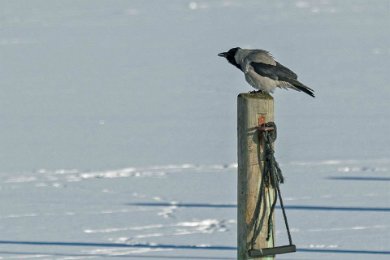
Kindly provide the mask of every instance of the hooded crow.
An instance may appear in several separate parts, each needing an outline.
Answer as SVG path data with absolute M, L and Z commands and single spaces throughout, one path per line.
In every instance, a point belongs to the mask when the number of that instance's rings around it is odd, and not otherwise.
M 219 53 L 218 56 L 227 58 L 228 62 L 240 69 L 244 73 L 246 81 L 254 88 L 267 93 L 272 93 L 276 87 L 287 89 L 290 88 L 299 91 L 301 91 L 313 97 L 314 97 L 314 90 L 306 86 L 297 80 L 297 75 L 288 68 L 277 62 L 268 51 L 257 49 L 242 49 L 237 47 L 225 52 Z

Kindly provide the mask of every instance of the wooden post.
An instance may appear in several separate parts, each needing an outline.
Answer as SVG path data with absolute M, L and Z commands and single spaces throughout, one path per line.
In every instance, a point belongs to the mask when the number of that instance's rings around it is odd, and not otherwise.
M 274 247 L 274 235 L 272 232 L 270 240 L 266 242 L 267 232 L 267 225 L 268 215 L 270 210 L 269 205 L 271 203 L 266 203 L 268 208 L 264 209 L 264 203 L 261 203 L 260 208 L 256 208 L 259 195 L 259 190 L 262 179 L 261 174 L 263 163 L 263 153 L 256 127 L 261 123 L 274 121 L 274 102 L 272 97 L 268 94 L 250 93 L 242 93 L 238 95 L 238 171 L 238 218 L 237 222 L 238 230 L 238 260 L 255 259 L 274 259 L 274 256 L 250 258 L 248 253 L 250 249 L 257 249 Z M 255 223 L 262 224 L 261 232 L 257 236 L 256 240 L 252 240 Z M 273 198 L 268 194 L 274 194 L 273 191 L 269 193 L 266 187 L 266 191 L 262 198 L 272 202 Z

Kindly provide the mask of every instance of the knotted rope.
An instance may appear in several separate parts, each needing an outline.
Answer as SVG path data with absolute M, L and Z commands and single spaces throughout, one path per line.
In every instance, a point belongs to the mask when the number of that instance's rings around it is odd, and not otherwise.
M 284 182 L 284 178 L 281 170 L 275 158 L 273 144 L 276 140 L 277 134 L 276 126 L 274 122 L 269 122 L 261 125 L 259 128 L 259 155 L 260 153 L 260 144 L 263 143 L 263 158 L 259 158 L 264 162 L 262 173 L 262 176 L 256 208 L 260 210 L 262 201 L 267 202 L 264 196 L 266 187 L 271 187 L 274 192 L 273 201 L 268 201 L 271 205 L 267 221 L 268 221 L 267 226 L 268 227 L 266 240 L 268 241 L 271 236 L 273 228 L 273 222 L 272 218 L 278 197 L 279 199 L 287 231 L 290 246 L 292 245 L 292 241 L 284 206 L 280 190 L 279 184 Z M 263 209 L 264 212 L 260 219 L 260 223 L 258 225 L 258 217 L 256 217 L 251 245 L 253 250 L 257 236 L 260 234 L 266 211 L 265 203 Z M 267 190 L 270 192 L 271 188 Z

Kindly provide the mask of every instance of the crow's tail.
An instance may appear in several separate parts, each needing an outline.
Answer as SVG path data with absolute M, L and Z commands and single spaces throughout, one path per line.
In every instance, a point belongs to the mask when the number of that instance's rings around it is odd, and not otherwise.
M 315 97 L 314 92 L 314 90 L 306 86 L 297 80 L 293 79 L 288 79 L 288 82 L 292 85 L 294 86 L 292 87 L 298 91 L 301 91 L 313 97 Z

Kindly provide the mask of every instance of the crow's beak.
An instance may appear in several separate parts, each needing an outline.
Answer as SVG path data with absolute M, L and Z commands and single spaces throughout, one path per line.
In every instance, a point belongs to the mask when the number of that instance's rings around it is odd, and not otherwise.
M 223 53 L 219 53 L 218 56 L 222 57 L 226 57 L 227 56 L 227 52 L 221 52 Z

